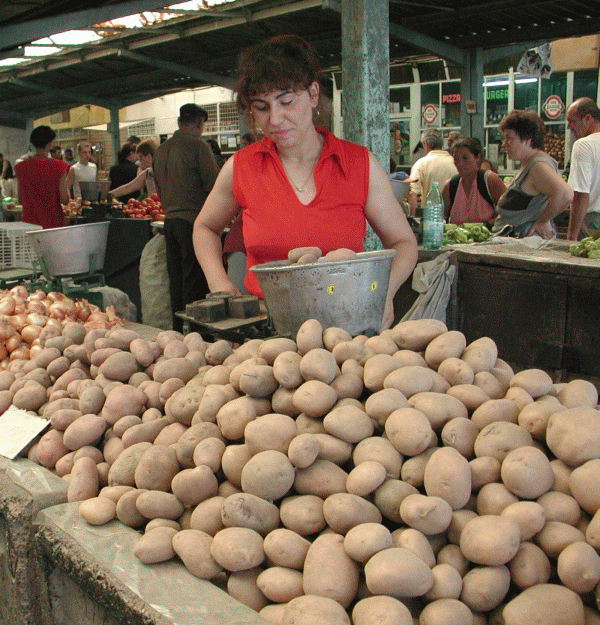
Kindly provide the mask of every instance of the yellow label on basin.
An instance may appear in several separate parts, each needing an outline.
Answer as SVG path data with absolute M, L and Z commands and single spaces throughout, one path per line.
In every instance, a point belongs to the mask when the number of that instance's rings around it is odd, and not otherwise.
M 376 291 L 378 287 L 378 283 L 377 281 L 373 281 L 370 286 L 370 290 L 372 291 Z
M 331 284 L 332 285 L 328 285 L 326 290 L 329 295 L 333 295 L 335 290 L 335 285 Z

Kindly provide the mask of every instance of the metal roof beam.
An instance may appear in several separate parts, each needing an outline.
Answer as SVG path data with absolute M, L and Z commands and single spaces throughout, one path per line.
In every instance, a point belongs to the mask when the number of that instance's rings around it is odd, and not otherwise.
M 175 63 L 155 58 L 125 49 L 119 49 L 117 55 L 151 66 L 156 67 L 179 74 L 207 82 L 208 83 L 231 89 L 234 87 L 234 80 L 213 73 L 200 70 Z
M 57 97 L 64 98 L 67 96 L 71 99 L 86 104 L 91 104 L 109 109 L 118 105 L 115 102 L 95 97 L 77 90 L 65 89 L 58 89 L 42 85 L 41 84 L 12 77 L 8 82 L 23 88 L 50 94 Z
M 453 62 L 464 67 L 467 63 L 467 57 L 464 51 L 456 47 L 420 33 L 405 27 L 390 23 L 389 28 L 390 34 L 403 42 L 408 43 L 416 47 L 433 53 L 440 57 Z
M 92 9 L 82 10 L 8 26 L 0 29 L 0 39 L 3 50 L 64 31 L 87 27 L 93 24 L 143 12 L 161 9 L 169 4 L 163 0 L 127 0 L 129 1 Z

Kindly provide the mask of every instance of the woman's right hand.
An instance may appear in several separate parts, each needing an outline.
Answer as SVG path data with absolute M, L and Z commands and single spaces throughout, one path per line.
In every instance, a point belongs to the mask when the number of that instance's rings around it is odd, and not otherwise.
M 210 291 L 211 293 L 220 292 L 230 292 L 236 295 L 241 295 L 240 291 L 229 279 L 223 279 L 225 280 L 215 281 L 209 285 Z

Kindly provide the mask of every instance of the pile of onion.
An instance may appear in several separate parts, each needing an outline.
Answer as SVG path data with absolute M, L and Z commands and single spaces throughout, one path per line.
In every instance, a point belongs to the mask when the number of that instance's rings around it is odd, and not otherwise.
M 0 370 L 4 370 L 9 362 L 16 359 L 27 360 L 41 350 L 39 337 L 45 327 L 54 325 L 60 329 L 66 322 L 78 322 L 90 329 L 109 329 L 117 325 L 123 325 L 123 321 L 116 315 L 114 307 L 108 306 L 105 313 L 99 307 L 91 304 L 87 300 L 73 301 L 61 292 L 48 292 L 38 290 L 30 294 L 23 285 L 18 285 L 10 289 L 0 291 Z

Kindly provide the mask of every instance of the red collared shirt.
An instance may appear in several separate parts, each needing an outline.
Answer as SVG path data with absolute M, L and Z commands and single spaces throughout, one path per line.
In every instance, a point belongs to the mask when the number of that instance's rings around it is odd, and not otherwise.
M 307 206 L 300 202 L 287 178 L 273 142 L 267 137 L 240 150 L 234 156 L 233 179 L 233 192 L 237 202 L 242 209 L 243 236 L 247 257 L 247 268 L 244 284 L 249 293 L 263 297 L 256 278 L 248 269 L 255 265 L 270 261 L 286 259 L 289 251 L 297 247 L 318 246 L 324 253 L 344 247 L 360 253 L 366 229 L 364 210 L 369 189 L 369 156 L 366 148 L 337 138 L 326 130 L 318 128 L 325 141 L 314 169 L 314 178 L 317 192 L 315 197 Z

